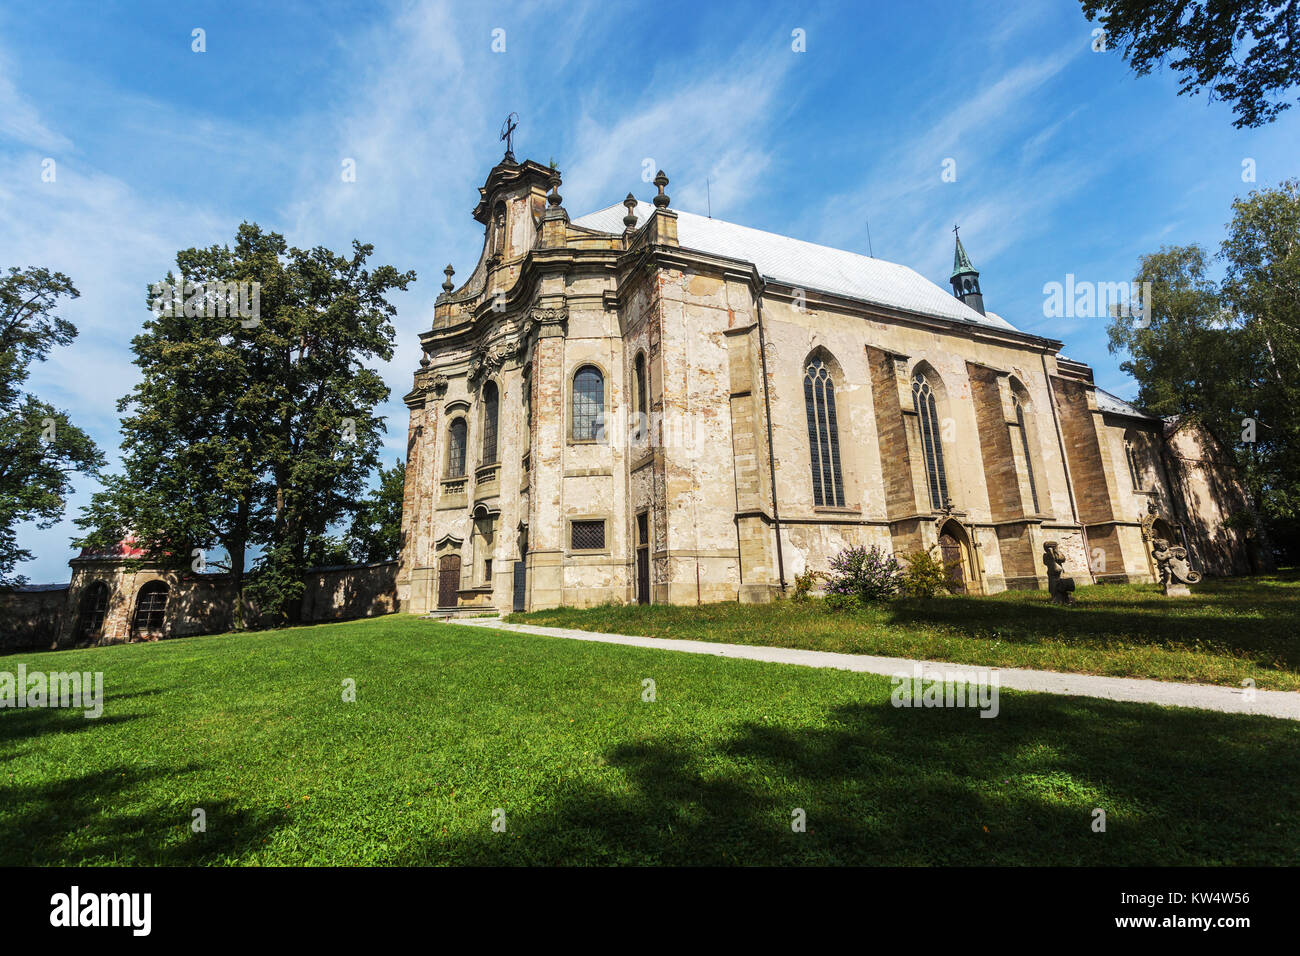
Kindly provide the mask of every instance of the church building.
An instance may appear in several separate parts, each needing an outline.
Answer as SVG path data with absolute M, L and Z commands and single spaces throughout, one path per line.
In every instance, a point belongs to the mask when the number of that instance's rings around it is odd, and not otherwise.
M 670 208 L 667 177 L 659 171 L 649 203 L 634 197 L 573 219 L 563 205 L 559 171 L 506 153 L 480 188 L 472 218 L 484 229 L 483 253 L 459 287 L 449 265 L 407 404 L 410 416 L 398 600 L 403 611 L 422 614 L 639 602 L 687 604 L 778 599 L 805 569 L 824 570 L 847 545 L 877 545 L 894 554 L 933 549 L 950 563 L 956 588 L 970 595 L 1046 587 L 1043 544 L 1056 541 L 1078 583 L 1153 581 L 1152 540 L 1186 545 L 1195 568 L 1209 574 L 1247 573 L 1262 561 L 1245 517 L 1251 508 L 1222 451 L 1202 429 L 1156 418 L 1095 387 L 1090 367 L 1061 355 L 1062 342 L 1021 331 L 986 307 L 977 271 L 958 237 L 947 290 L 908 267 Z

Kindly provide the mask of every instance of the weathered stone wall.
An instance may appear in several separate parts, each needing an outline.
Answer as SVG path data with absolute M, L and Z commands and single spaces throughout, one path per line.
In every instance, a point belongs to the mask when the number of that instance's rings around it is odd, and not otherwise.
M 0 590 L 0 652 L 49 648 L 61 625 L 68 595 L 67 585 L 55 586 L 29 587 Z
M 115 643 L 228 632 L 235 626 L 235 590 L 228 576 L 219 574 L 200 575 L 138 561 L 80 558 L 72 561 L 72 582 L 58 587 L 0 592 L 0 650 L 27 649 Z M 313 569 L 307 576 L 300 618 L 304 623 L 350 619 L 394 612 L 397 608 L 397 561 L 376 564 Z M 161 630 L 141 633 L 132 624 L 143 587 L 152 582 L 162 582 L 169 587 Z M 93 635 L 81 633 L 83 607 L 94 586 L 102 583 L 109 590 L 103 626 Z M 242 617 L 247 628 L 271 623 L 246 601 Z
M 395 612 L 398 608 L 396 579 L 397 575 L 397 561 L 388 561 L 369 565 L 323 568 L 310 571 L 305 580 L 306 587 L 302 604 L 302 621 L 307 622 L 334 621 L 376 616 Z
M 1274 570 L 1272 556 L 1259 537 L 1257 516 L 1242 485 L 1233 474 L 1226 453 L 1204 428 L 1190 422 L 1174 427 L 1162 449 L 1162 461 L 1169 475 L 1175 503 L 1174 514 L 1180 519 L 1195 570 L 1214 575 L 1257 573 Z

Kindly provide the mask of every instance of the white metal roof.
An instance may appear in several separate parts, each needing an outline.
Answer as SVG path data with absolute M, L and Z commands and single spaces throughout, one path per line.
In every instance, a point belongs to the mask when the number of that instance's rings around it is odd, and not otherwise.
M 959 299 L 906 266 L 674 209 L 678 217 L 678 237 L 681 247 L 752 263 L 763 277 L 798 288 L 827 292 L 916 313 L 1017 332 L 1007 321 L 993 314 L 983 315 L 962 303 Z M 626 206 L 617 204 L 573 220 L 572 224 L 605 232 L 622 233 Z M 637 201 L 638 226 L 643 226 L 655 210 L 651 204 Z
M 1156 416 L 1151 415 L 1140 410 L 1135 406 L 1100 388 L 1095 388 L 1096 396 L 1099 411 L 1145 419 L 1158 420 Z

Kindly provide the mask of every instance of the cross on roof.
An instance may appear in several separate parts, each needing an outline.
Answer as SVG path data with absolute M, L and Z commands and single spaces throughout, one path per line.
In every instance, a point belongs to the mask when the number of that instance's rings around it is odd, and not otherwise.
M 512 111 L 507 117 L 502 127 L 500 139 L 506 143 L 506 157 L 513 161 L 513 154 L 512 145 L 513 133 L 517 127 L 517 123 L 518 115 Z

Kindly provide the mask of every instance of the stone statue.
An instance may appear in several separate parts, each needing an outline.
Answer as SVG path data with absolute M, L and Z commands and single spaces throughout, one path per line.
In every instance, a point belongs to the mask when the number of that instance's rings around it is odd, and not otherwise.
M 1158 538 L 1153 541 L 1153 555 L 1165 596 L 1189 596 L 1190 592 L 1187 585 L 1199 583 L 1203 577 L 1200 573 L 1192 570 L 1188 562 L 1186 549 L 1178 545 L 1171 546 L 1166 539 Z
M 1048 587 L 1052 603 L 1064 605 L 1074 605 L 1073 595 L 1075 584 L 1073 578 L 1064 574 L 1064 566 L 1065 560 L 1058 543 L 1054 541 L 1044 542 L 1043 562 L 1046 567 L 1048 576 Z

